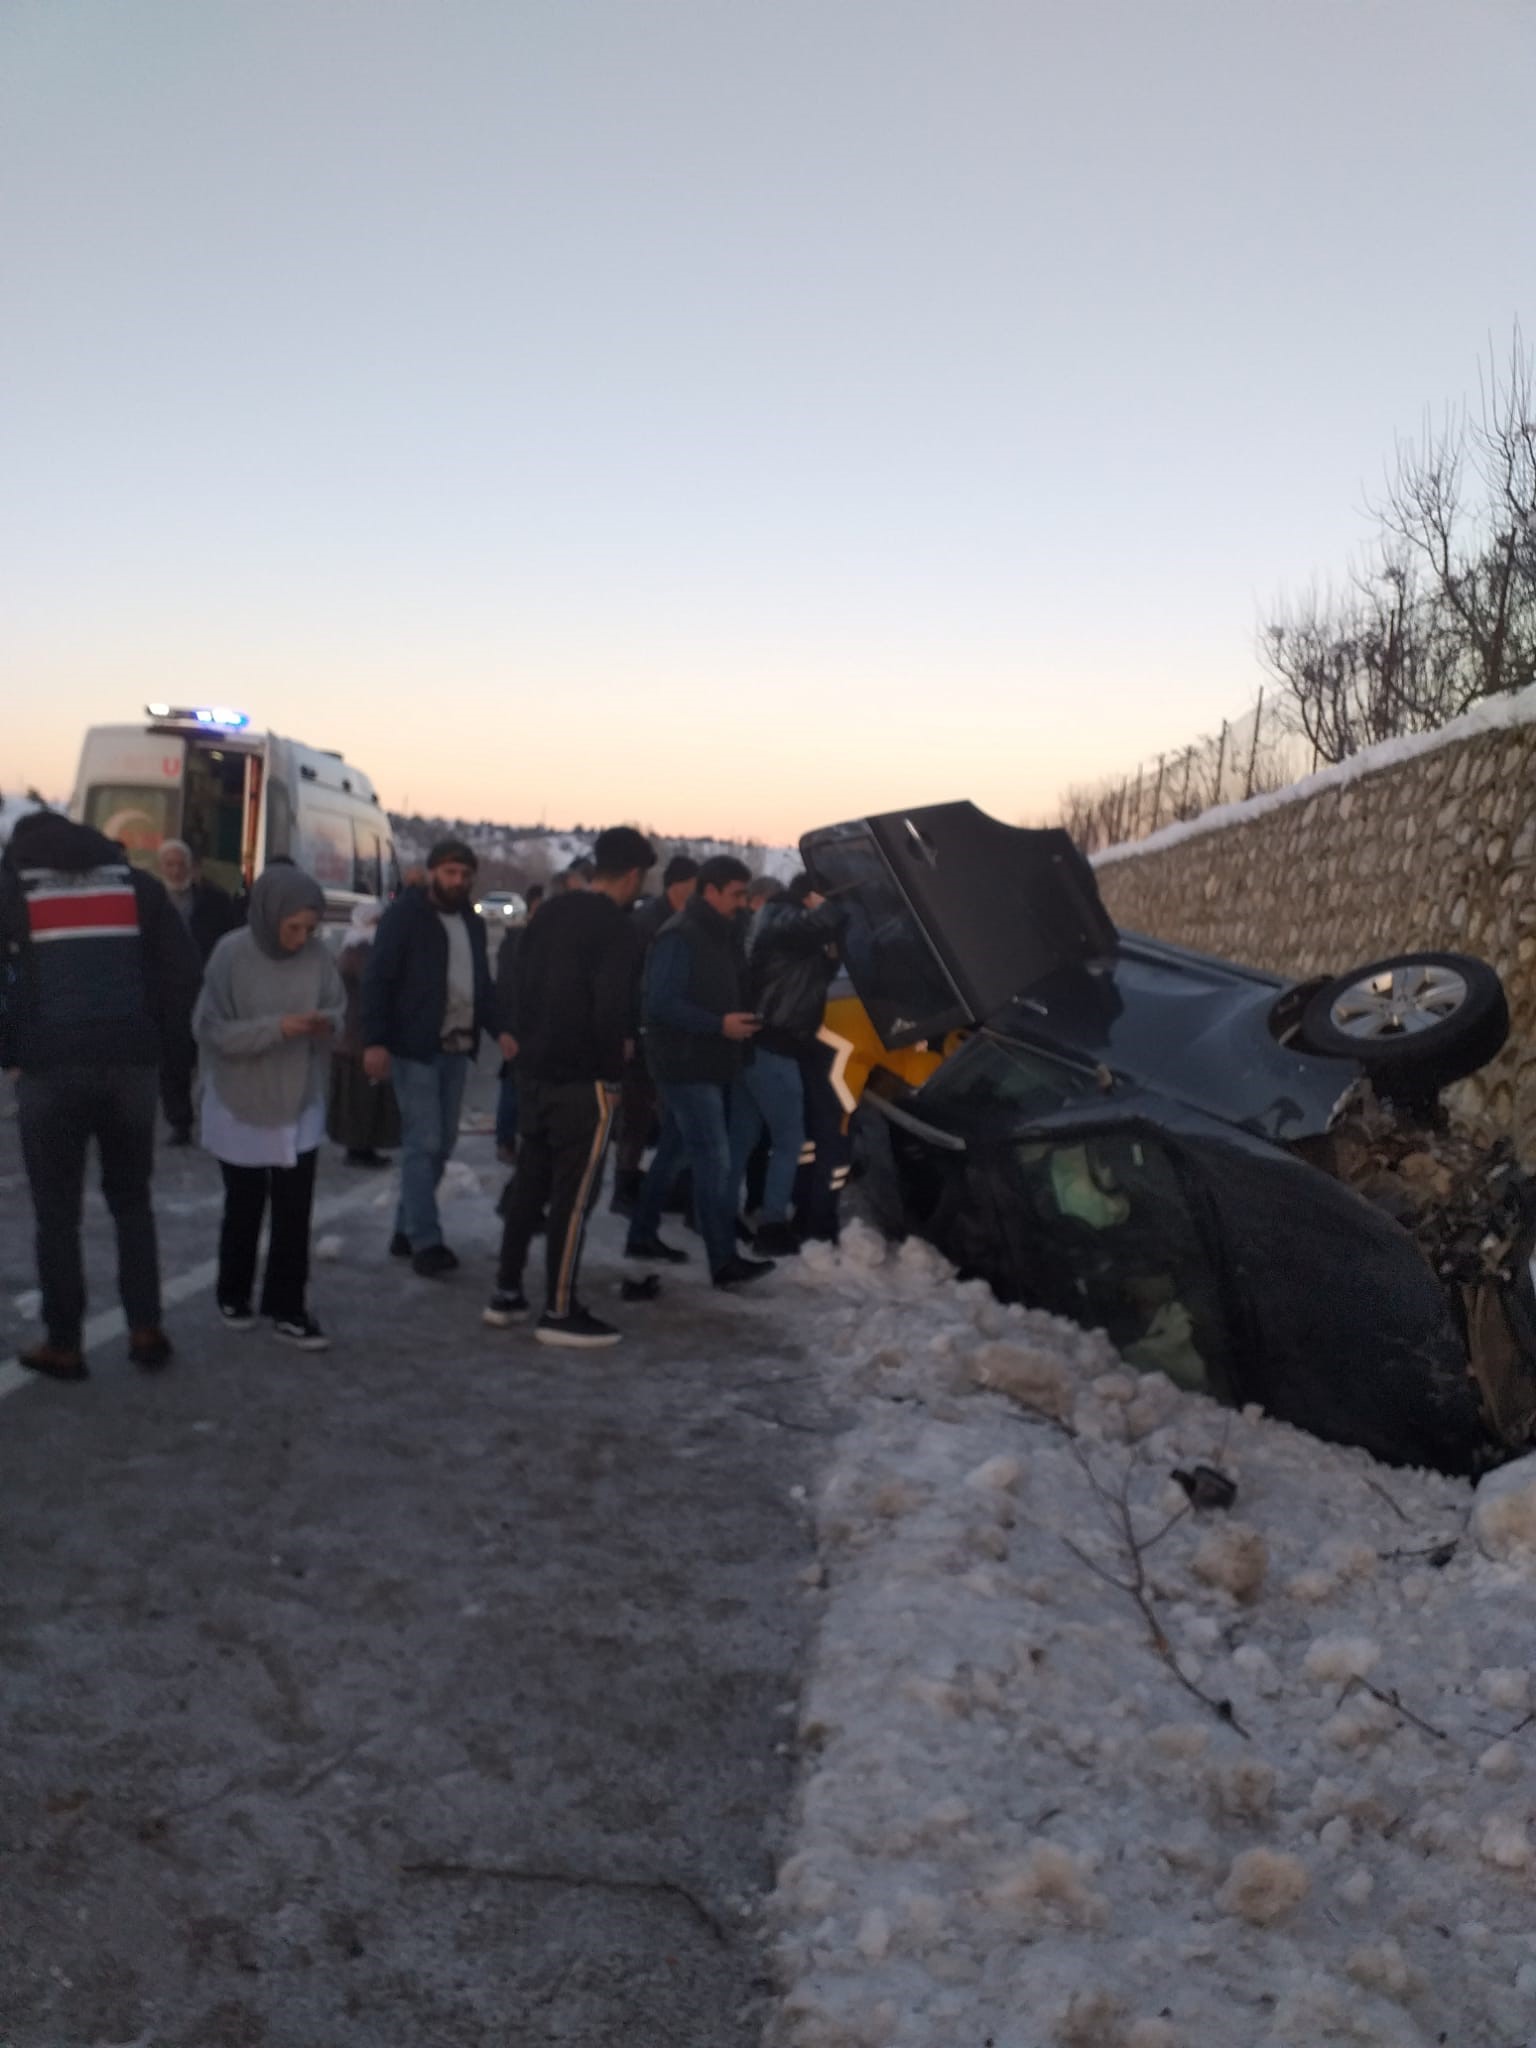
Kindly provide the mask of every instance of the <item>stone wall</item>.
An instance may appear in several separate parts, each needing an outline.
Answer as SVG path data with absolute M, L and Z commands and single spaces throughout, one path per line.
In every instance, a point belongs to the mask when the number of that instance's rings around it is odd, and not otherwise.
M 1510 1041 L 1495 1063 L 1451 1093 L 1453 1107 L 1485 1129 L 1512 1132 L 1525 1158 L 1536 1160 L 1536 727 L 1515 699 L 1523 717 L 1486 729 L 1470 719 L 1403 759 L 1398 748 L 1376 769 L 1367 757 L 1302 786 L 1290 800 L 1262 799 L 1227 814 L 1223 821 L 1099 857 L 1096 875 L 1116 923 L 1296 978 L 1335 973 L 1386 955 L 1424 949 L 1474 953 L 1496 965 L 1505 982 L 1512 1018 Z

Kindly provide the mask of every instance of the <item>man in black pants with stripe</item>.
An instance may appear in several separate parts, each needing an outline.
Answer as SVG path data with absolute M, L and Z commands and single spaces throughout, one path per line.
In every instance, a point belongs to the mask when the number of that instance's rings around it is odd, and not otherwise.
M 503 1206 L 503 1235 L 496 1289 L 483 1311 L 483 1321 L 497 1328 L 527 1319 L 522 1273 L 535 1229 L 548 1206 L 546 1302 L 535 1331 L 537 1341 L 558 1347 L 595 1348 L 616 1344 L 621 1333 L 582 1307 L 575 1292 L 585 1227 L 600 1183 L 627 1053 L 635 1030 L 636 937 L 628 914 L 656 857 L 651 843 L 633 827 L 613 827 L 598 836 L 590 886 L 548 899 L 523 935 L 502 1022 L 516 1041 L 520 1092 L 518 1161 Z

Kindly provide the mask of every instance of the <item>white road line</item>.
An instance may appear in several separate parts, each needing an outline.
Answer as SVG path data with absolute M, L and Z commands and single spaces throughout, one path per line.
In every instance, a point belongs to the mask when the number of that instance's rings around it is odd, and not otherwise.
M 169 1307 L 195 1296 L 213 1284 L 217 1275 L 217 1260 L 207 1260 L 162 1285 L 162 1302 Z M 351 1210 L 377 1200 L 378 1188 L 372 1184 L 316 1203 L 313 1215 L 314 1225 L 322 1225 Z M 82 1333 L 82 1347 L 86 1351 L 127 1331 L 121 1307 L 88 1318 Z M 27 1370 L 12 1358 L 0 1364 L 0 1401 L 23 1386 L 36 1384 L 40 1376 Z

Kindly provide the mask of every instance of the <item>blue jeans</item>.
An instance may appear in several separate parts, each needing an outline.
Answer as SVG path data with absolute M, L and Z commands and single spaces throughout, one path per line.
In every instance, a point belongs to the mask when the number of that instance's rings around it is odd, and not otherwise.
M 732 1213 L 740 1206 L 742 1181 L 748 1159 L 764 1126 L 769 1133 L 770 1149 L 760 1214 L 761 1222 L 787 1222 L 805 1130 L 802 1077 L 798 1063 L 793 1058 L 754 1046 L 741 1073 L 732 1085 L 729 1121 L 730 1156 L 729 1185 Z
M 401 1188 L 394 1229 L 408 1238 L 414 1252 L 443 1243 L 435 1193 L 457 1139 L 461 1104 L 470 1064 L 468 1054 L 440 1052 L 431 1062 L 395 1057 L 392 1062 L 392 1078 L 400 1112 L 402 1132 Z
M 640 1240 L 659 1233 L 663 1203 L 685 1158 L 691 1170 L 695 1218 L 712 1273 L 719 1271 L 736 1253 L 735 1210 L 728 1181 L 730 1157 L 724 1087 L 713 1083 L 659 1083 L 658 1090 L 663 1112 L 662 1130 L 655 1155 L 643 1183 L 630 1226 L 631 1239 Z

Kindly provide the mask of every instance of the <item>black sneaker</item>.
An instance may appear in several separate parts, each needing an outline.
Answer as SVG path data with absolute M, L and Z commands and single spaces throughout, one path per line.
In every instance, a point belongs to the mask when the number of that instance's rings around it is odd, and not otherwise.
M 615 1345 L 621 1340 L 621 1332 L 577 1305 L 565 1317 L 557 1317 L 546 1311 L 540 1318 L 534 1332 L 536 1341 L 546 1345 L 570 1348 L 603 1348 Z
M 530 1314 L 529 1304 L 521 1289 L 509 1290 L 499 1289 L 492 1294 L 482 1312 L 482 1322 L 489 1327 L 502 1328 L 525 1322 Z
M 157 1326 L 148 1326 L 131 1331 L 129 1339 L 128 1354 L 131 1362 L 143 1370 L 150 1371 L 158 1370 L 168 1364 L 173 1356 L 173 1346 L 163 1330 Z
M 248 1301 L 240 1302 L 219 1301 L 218 1311 L 225 1326 L 232 1331 L 244 1333 L 256 1329 L 258 1320 Z
M 655 1234 L 631 1234 L 625 1246 L 623 1257 L 670 1264 L 688 1263 L 689 1255 L 685 1250 L 667 1244 Z
M 773 1261 L 748 1259 L 734 1254 L 712 1273 L 712 1282 L 718 1288 L 728 1288 L 747 1284 L 765 1277 L 775 1269 Z
M 775 1259 L 795 1256 L 799 1250 L 799 1239 L 793 1227 L 786 1221 L 770 1221 L 759 1224 L 752 1241 L 752 1249 L 759 1257 Z
M 389 1255 L 393 1258 L 404 1260 L 412 1258 L 412 1246 L 409 1238 L 404 1232 L 396 1231 L 392 1236 L 389 1243 Z
M 426 1247 L 415 1253 L 412 1259 L 413 1270 L 419 1275 L 426 1277 L 441 1277 L 457 1269 L 460 1262 L 452 1250 L 443 1243 Z
M 308 1313 L 292 1318 L 275 1318 L 273 1322 L 273 1334 L 296 1348 L 312 1352 L 324 1351 L 330 1347 L 330 1340 L 316 1320 Z

